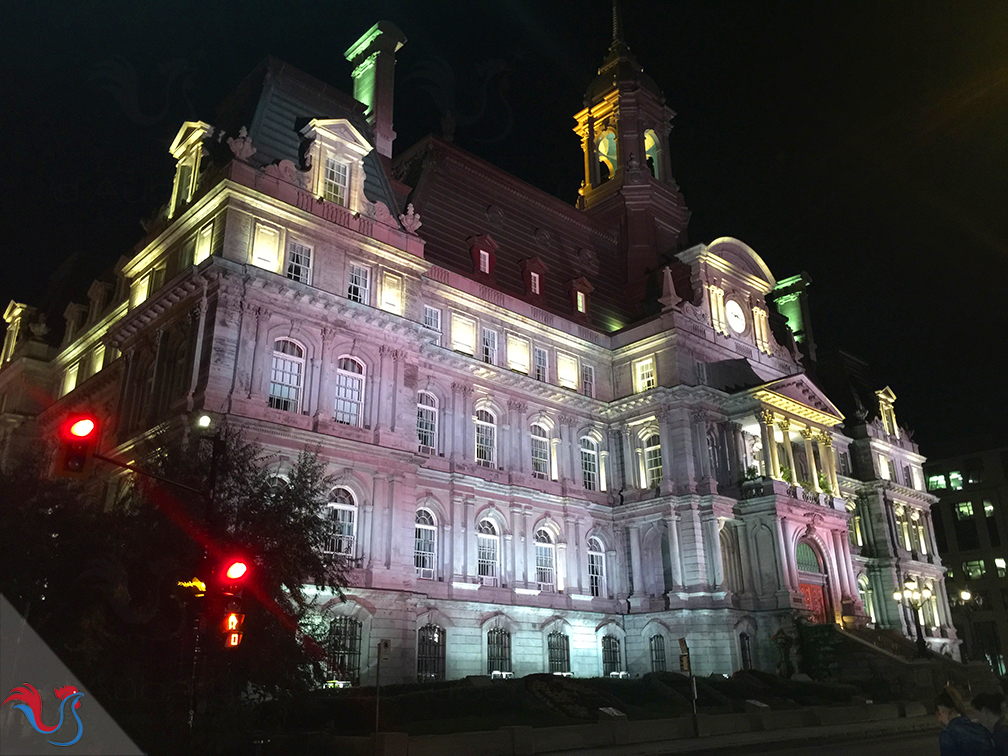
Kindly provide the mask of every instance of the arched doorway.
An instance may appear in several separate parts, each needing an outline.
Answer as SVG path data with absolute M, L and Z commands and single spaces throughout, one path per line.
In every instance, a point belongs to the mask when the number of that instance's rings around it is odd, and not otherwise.
M 795 552 L 795 556 L 798 574 L 799 588 L 803 596 L 806 608 L 812 613 L 812 621 L 816 623 L 826 623 L 829 619 L 829 600 L 826 585 L 826 578 L 825 569 L 816 549 L 806 541 L 798 541 Z

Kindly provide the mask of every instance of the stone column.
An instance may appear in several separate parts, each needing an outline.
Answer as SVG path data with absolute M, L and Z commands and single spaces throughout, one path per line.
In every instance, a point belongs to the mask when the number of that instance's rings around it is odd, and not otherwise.
M 194 396 L 198 383 L 200 374 L 207 307 L 206 292 L 204 288 L 202 299 L 191 314 L 192 318 L 197 321 L 193 351 L 191 380 L 186 405 L 187 411 L 191 411 L 194 407 Z
M 775 445 L 772 435 L 773 413 L 763 409 L 757 416 L 763 449 L 763 476 L 776 479 L 778 475 L 774 468 L 773 460 L 775 456 L 772 451 Z
M 673 585 L 674 590 L 683 588 L 683 579 L 681 559 L 681 552 L 678 525 L 678 515 L 675 512 L 665 515 Z
M 931 556 L 940 556 L 938 552 L 935 537 L 933 522 L 930 510 L 923 512 L 925 529 L 928 541 Z
M 333 371 L 329 357 L 329 351 L 335 330 L 328 326 L 321 328 L 321 351 L 319 355 L 319 365 L 317 399 L 314 414 L 315 418 L 324 417 L 327 411 L 326 406 L 335 407 L 335 381 L 330 380 L 329 373 Z
M 739 557 L 741 564 L 742 593 L 748 593 L 753 592 L 757 583 L 752 574 L 751 554 L 749 550 L 748 535 L 748 524 L 744 521 L 739 521 L 737 525 L 737 536 L 739 551 Z
M 812 443 L 812 439 L 815 434 L 814 430 L 810 427 L 806 427 L 799 432 L 804 440 L 805 453 L 808 465 L 810 478 L 809 483 L 812 488 L 812 491 L 818 493 L 820 489 L 818 481 L 818 473 Z
M 153 377 L 150 395 L 147 398 L 147 406 L 144 410 L 145 424 L 150 425 L 159 412 L 161 403 L 158 398 L 165 388 L 162 376 L 164 369 L 164 359 L 165 345 L 167 341 L 167 334 L 163 328 L 158 328 L 155 337 L 155 352 L 152 370 Z
M 734 422 L 730 424 L 732 437 L 734 444 L 734 452 L 737 463 L 737 480 L 741 480 L 745 477 L 747 470 L 747 457 L 745 447 L 745 439 L 741 424 Z
M 366 564 L 369 569 L 373 568 L 375 551 L 377 546 L 374 536 L 374 507 L 373 503 L 366 503 L 363 507 L 363 518 L 362 527 L 363 537 L 361 540 L 368 544 L 367 549 L 367 553 Z
M 820 459 L 824 468 L 823 473 L 828 481 L 834 496 L 839 496 L 839 489 L 835 469 L 833 462 L 832 443 L 832 437 L 824 432 L 819 434 L 816 438 L 819 449 Z
M 622 577 L 619 572 L 617 557 L 617 552 L 609 549 L 606 553 L 606 562 L 605 566 L 606 574 L 606 591 L 608 595 L 602 598 L 614 597 L 621 593 L 626 593 L 623 588 L 621 581 Z
M 523 533 L 521 526 L 521 507 L 513 502 L 510 505 L 512 540 L 511 545 L 513 552 L 513 567 L 512 584 L 517 585 L 525 582 L 524 573 L 525 566 L 524 561 L 524 553 L 521 547 L 524 542 Z
M 713 517 L 703 520 L 704 534 L 706 542 L 705 551 L 709 556 L 708 562 L 710 566 L 709 575 L 712 581 L 712 588 L 717 589 L 723 587 L 724 581 L 724 570 L 723 557 L 720 540 L 720 524 L 718 518 Z
M 629 526 L 630 540 L 630 552 L 633 590 L 631 595 L 638 596 L 643 596 L 644 590 L 642 575 L 640 537 L 640 528 L 636 525 Z
M 783 562 L 782 566 L 785 585 L 786 589 L 793 592 L 797 590 L 797 583 L 794 571 L 792 550 L 790 547 L 790 534 L 783 517 L 775 517 L 780 551 Z
M 254 312 L 256 321 L 255 328 L 255 344 L 251 360 L 247 398 L 254 400 L 261 399 L 265 401 L 269 391 L 264 373 L 267 363 L 272 364 L 272 356 L 273 348 L 269 338 L 269 324 L 272 314 L 268 309 L 262 306 L 256 306 Z M 302 393 L 307 383 L 307 376 L 302 377 Z M 305 403 L 302 396 L 302 409 L 305 409 Z M 309 364 L 306 359 L 305 365 Z
M 624 466 L 624 479 L 622 483 L 622 488 L 626 490 L 638 487 L 637 482 L 637 474 L 634 466 L 636 461 L 631 444 L 630 427 L 625 425 L 619 431 L 622 437 L 622 447 Z
M 361 530 L 359 525 L 356 552 L 357 557 L 367 557 L 367 565 L 380 564 L 387 560 L 382 552 L 383 535 L 390 526 L 389 518 L 390 512 L 386 505 L 388 498 L 389 479 L 387 475 L 375 474 L 372 481 L 372 499 L 367 505 L 371 506 L 370 518 L 372 522 L 368 525 L 368 529 L 361 537 Z M 377 526 L 372 521 L 379 518 Z M 364 553 L 364 546 L 367 546 L 367 554 Z
M 850 577 L 843 543 L 846 539 L 842 532 L 838 531 L 832 531 L 833 543 L 836 561 L 838 564 L 838 576 L 840 580 L 841 593 L 843 598 L 850 598 L 854 593 L 849 582 Z
M 560 481 L 567 481 L 569 485 L 578 485 L 580 480 L 579 465 L 575 464 L 573 439 L 574 433 L 575 418 L 568 415 L 561 415 L 559 419 L 561 431 L 561 443 L 558 452 L 558 460 L 560 464 Z
M 839 540 L 841 547 L 846 571 L 850 594 L 852 598 L 858 597 L 857 580 L 855 576 L 854 569 L 850 547 L 850 541 L 842 531 L 839 535 Z
M 474 517 L 475 499 L 467 496 L 464 500 L 464 519 L 463 523 L 464 529 L 464 574 L 466 578 L 476 577 L 477 573 L 477 549 Z
M 696 469 L 701 480 L 708 480 L 713 477 L 710 462 L 710 452 L 708 446 L 708 415 L 705 409 L 697 408 L 691 411 L 690 415 L 692 423 L 691 429 L 695 442 L 696 455 L 700 456 Z
M 797 472 L 794 459 L 792 443 L 790 437 L 790 421 L 787 417 L 779 419 L 778 426 L 783 433 L 786 461 L 791 473 L 791 482 L 793 485 L 797 478 Z
M 686 486 L 691 492 L 694 488 L 695 484 L 692 468 L 692 445 L 690 441 L 690 426 L 689 416 L 685 408 L 681 409 L 678 414 L 679 421 L 684 424 L 679 433 L 675 433 L 672 424 L 675 418 L 671 409 L 663 408 L 657 415 L 659 426 L 659 434 L 661 445 L 662 473 L 661 493 L 670 493 L 676 491 L 678 486 Z M 675 442 L 676 438 L 680 439 L 681 448 Z

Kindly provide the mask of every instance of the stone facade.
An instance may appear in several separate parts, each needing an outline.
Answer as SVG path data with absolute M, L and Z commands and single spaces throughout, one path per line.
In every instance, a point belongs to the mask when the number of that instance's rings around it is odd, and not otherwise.
M 386 109 L 369 109 L 278 60 L 264 63 L 223 111 L 234 123 L 185 123 L 171 148 L 179 166 L 169 206 L 144 240 L 89 292 L 91 306 L 68 306 L 66 337 L 48 346 L 29 307 L 11 303 L 0 378 L 0 446 L 9 465 L 32 436 L 47 434 L 71 408 L 89 408 L 102 418 L 104 450 L 122 456 L 155 428 L 181 432 L 203 414 L 239 426 L 276 454 L 278 476 L 304 446 L 320 448 L 338 482 L 326 511 L 334 529 L 329 548 L 354 560 L 353 584 L 346 602 L 319 596 L 334 625 L 333 675 L 373 682 L 378 640 L 392 641 L 383 680 L 557 671 L 583 676 L 677 668 L 678 638 L 687 638 L 695 672 L 706 674 L 752 666 L 772 670 L 780 659 L 771 637 L 799 614 L 817 621 L 908 628 L 890 594 L 910 574 L 933 585 L 937 596 L 928 632 L 932 647 L 955 652 L 940 561 L 935 556 L 919 452 L 894 419 L 891 390 L 866 412 L 847 417 L 819 386 L 810 329 L 786 303 L 805 296 L 805 283 L 781 286 L 755 251 L 732 237 L 683 249 L 688 212 L 671 174 L 667 142 L 672 114 L 615 29 L 613 46 L 577 117 L 587 172 L 577 208 L 550 197 L 442 140 L 429 138 L 390 163 L 391 142 L 375 151 L 374 132 L 393 138 L 389 92 L 355 95 Z M 394 55 L 402 32 L 383 24 L 369 32 L 377 57 Z M 369 87 L 391 87 L 392 67 L 384 57 L 371 77 Z

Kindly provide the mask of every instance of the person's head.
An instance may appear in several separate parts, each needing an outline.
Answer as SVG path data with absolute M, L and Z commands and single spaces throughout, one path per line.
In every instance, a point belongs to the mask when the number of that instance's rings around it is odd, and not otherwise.
M 943 726 L 947 726 L 956 717 L 964 715 L 965 711 L 961 698 L 950 688 L 946 688 L 935 700 L 936 717 Z
M 1001 718 L 1004 702 L 1004 696 L 1000 693 L 996 692 L 979 694 L 972 699 L 972 705 L 981 715 L 990 717 Z

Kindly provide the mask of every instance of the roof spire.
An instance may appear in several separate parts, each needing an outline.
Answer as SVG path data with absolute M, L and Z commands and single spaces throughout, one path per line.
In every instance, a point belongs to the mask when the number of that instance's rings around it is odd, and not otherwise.
M 619 0 L 613 0 L 613 32 L 612 39 L 613 43 L 624 42 L 623 35 L 623 28 L 621 12 Z

